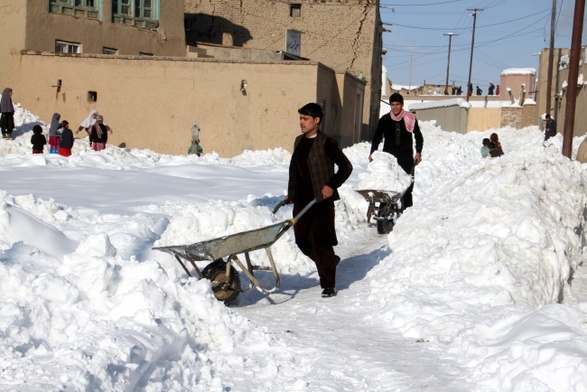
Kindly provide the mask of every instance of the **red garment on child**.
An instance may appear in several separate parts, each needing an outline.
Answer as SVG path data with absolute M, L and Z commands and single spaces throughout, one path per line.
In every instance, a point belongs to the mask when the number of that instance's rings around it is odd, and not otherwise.
M 67 157 L 71 156 L 71 149 L 67 148 L 64 148 L 60 147 L 58 151 L 59 155 L 61 155 Z

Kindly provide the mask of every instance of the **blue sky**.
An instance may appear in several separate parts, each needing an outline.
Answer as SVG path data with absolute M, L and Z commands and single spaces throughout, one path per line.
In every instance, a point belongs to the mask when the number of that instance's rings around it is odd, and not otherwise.
M 468 79 L 471 50 L 473 23 L 472 9 L 483 9 L 477 12 L 472 77 L 472 85 L 479 85 L 485 94 L 490 81 L 498 85 L 501 72 L 508 68 L 538 68 L 538 53 L 550 44 L 550 33 L 552 0 L 380 0 L 381 17 L 385 28 L 392 31 L 383 33 L 383 45 L 387 52 L 383 57 L 383 62 L 393 83 L 402 85 L 445 84 L 447 71 L 449 40 L 447 33 L 453 33 L 450 54 L 449 84 L 465 86 Z M 555 47 L 570 47 L 574 9 L 574 0 L 557 0 L 557 20 L 555 39 Z M 587 44 L 584 33 L 582 43 Z

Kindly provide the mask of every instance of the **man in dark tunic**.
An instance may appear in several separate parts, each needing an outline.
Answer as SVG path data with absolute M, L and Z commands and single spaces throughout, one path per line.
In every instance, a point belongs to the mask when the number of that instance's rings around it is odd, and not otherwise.
M 384 139 L 383 151 L 391 154 L 395 156 L 400 167 L 407 173 L 414 176 L 414 168 L 421 160 L 421 154 L 423 146 L 423 137 L 419 127 L 417 119 L 413 113 L 403 110 L 403 105 L 404 101 L 402 95 L 398 93 L 393 93 L 389 99 L 391 107 L 390 113 L 386 114 L 380 118 L 372 140 L 372 144 L 368 161 L 372 161 L 372 153 L 378 149 L 380 143 Z M 413 205 L 412 193 L 413 187 L 413 182 L 405 193 L 402 200 L 402 210 Z M 416 154 L 414 155 L 413 149 L 414 139 L 415 139 Z M 390 190 L 393 191 L 403 191 L 401 190 Z
M 331 297 L 336 295 L 336 268 L 340 259 L 334 252 L 333 246 L 338 244 L 335 228 L 335 210 L 334 201 L 340 199 L 337 189 L 345 182 L 352 172 L 352 165 L 336 141 L 319 130 L 323 114 L 322 109 L 317 103 L 309 103 L 298 110 L 301 130 L 302 134 L 295 139 L 294 148 L 289 169 L 288 194 L 285 201 L 294 202 L 293 213 L 294 217 L 309 203 L 315 198 L 322 199 L 301 216 L 293 227 L 297 246 L 304 254 L 313 260 L 316 265 L 320 280 L 320 285 L 322 289 L 322 297 Z M 336 164 L 338 171 L 334 171 Z

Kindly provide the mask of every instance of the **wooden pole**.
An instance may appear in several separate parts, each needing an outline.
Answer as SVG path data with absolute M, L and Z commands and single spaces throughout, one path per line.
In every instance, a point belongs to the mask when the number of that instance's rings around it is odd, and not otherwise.
M 566 95 L 565 115 L 562 152 L 564 156 L 571 158 L 572 150 L 572 142 L 574 131 L 574 127 L 576 100 L 578 87 L 577 85 L 581 47 L 581 39 L 583 28 L 583 21 L 585 4 L 585 0 L 576 0 L 574 13 L 572 39 L 571 45 L 569 65 L 568 84 Z
M 546 102 L 545 113 L 550 114 L 551 107 L 552 87 L 553 68 L 554 46 L 555 36 L 556 14 L 556 0 L 553 0 L 552 6 L 551 17 L 551 23 L 550 40 L 548 62 L 546 94 Z

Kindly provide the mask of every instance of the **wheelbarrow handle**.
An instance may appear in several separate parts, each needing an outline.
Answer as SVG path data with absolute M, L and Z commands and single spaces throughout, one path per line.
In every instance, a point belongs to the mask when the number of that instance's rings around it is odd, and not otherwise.
M 275 213 L 283 206 L 289 203 L 287 200 L 288 199 L 283 199 L 282 201 L 278 203 L 272 211 L 273 214 L 277 214 Z
M 314 204 L 319 202 L 323 200 L 323 199 L 322 195 L 316 197 L 305 206 L 293 219 L 293 223 L 295 224 L 299 218 L 311 208 Z
M 316 197 L 305 206 L 303 210 L 298 213 L 294 219 L 295 220 L 296 220 L 304 214 L 307 210 L 311 208 L 314 204 L 323 200 L 323 198 L 321 195 Z M 272 212 L 274 214 L 283 206 L 290 203 L 291 202 L 287 199 L 283 199 L 282 201 L 277 204 L 274 208 Z

